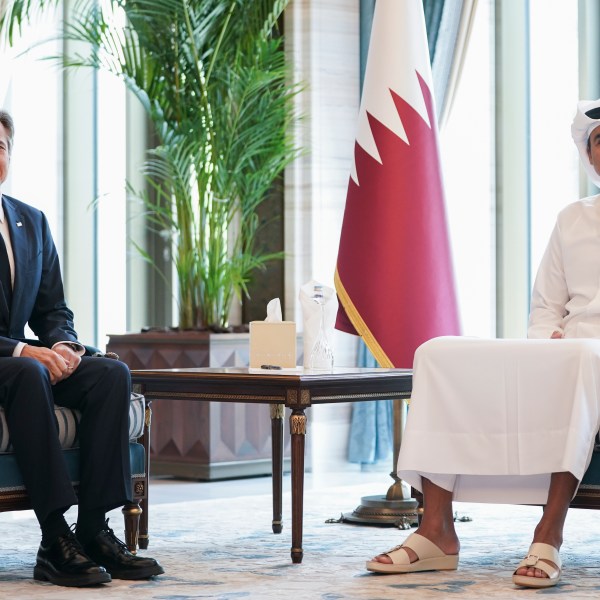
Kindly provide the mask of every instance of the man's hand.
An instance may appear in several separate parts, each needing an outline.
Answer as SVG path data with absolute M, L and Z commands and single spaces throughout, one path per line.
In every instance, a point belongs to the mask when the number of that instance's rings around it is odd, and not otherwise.
M 21 352 L 21 357 L 29 357 L 39 361 L 48 369 L 50 375 L 51 383 L 55 384 L 65 379 L 70 376 L 80 363 L 81 358 L 68 345 L 60 344 L 55 346 L 54 350 L 43 347 L 38 347 L 29 345 L 25 345 Z

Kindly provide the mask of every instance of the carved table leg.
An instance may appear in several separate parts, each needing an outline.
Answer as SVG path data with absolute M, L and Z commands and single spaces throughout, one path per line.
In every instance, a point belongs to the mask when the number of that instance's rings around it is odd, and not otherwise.
M 282 529 L 282 488 L 283 466 L 283 420 L 285 409 L 283 404 L 270 405 L 272 432 L 272 476 L 273 514 L 272 529 L 275 534 L 281 533 Z
M 292 540 L 291 557 L 293 563 L 301 563 L 303 558 L 302 538 L 303 536 L 303 500 L 304 478 L 304 461 L 306 426 L 306 416 L 303 409 L 294 409 L 290 418 L 291 446 L 291 477 L 292 499 Z

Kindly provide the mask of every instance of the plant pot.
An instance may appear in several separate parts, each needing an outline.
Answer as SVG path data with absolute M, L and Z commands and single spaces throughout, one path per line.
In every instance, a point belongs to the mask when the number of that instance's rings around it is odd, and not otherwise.
M 192 480 L 213 480 L 271 474 L 271 424 L 269 406 L 257 404 L 228 404 L 208 402 L 187 402 L 183 400 L 153 400 L 152 405 L 153 415 L 151 433 L 151 476 L 165 475 Z M 190 331 L 160 331 L 134 334 L 110 335 L 107 351 L 115 352 L 132 369 L 145 369 L 238 366 L 248 366 L 249 333 L 230 333 L 218 334 Z M 289 457 L 289 434 L 285 432 L 285 455 Z

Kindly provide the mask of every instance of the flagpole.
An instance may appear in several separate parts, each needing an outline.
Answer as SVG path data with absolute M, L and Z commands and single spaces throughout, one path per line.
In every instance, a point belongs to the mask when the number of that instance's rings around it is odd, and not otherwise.
M 441 164 L 439 154 L 431 68 L 422 0 L 377 0 L 374 11 L 355 142 L 334 281 L 340 302 L 335 328 L 361 337 L 381 367 L 412 367 L 416 349 L 429 339 L 444 335 L 460 335 L 458 308 L 454 286 L 451 249 L 446 222 Z M 394 400 L 394 450 L 391 486 L 384 495 L 363 497 L 359 506 L 351 513 L 342 515 L 342 520 L 362 524 L 393 524 L 406 529 L 417 519 L 418 502 L 411 497 L 410 487 L 398 477 L 396 466 L 404 428 L 407 404 L 402 400 Z
M 408 529 L 418 522 L 418 501 L 411 497 L 411 487 L 397 476 L 397 464 L 407 412 L 407 404 L 405 399 L 396 399 L 393 406 L 394 445 L 392 470 L 389 476 L 394 480 L 385 495 L 362 496 L 359 506 L 352 512 L 343 514 L 341 521 L 362 525 L 393 525 L 401 529 Z

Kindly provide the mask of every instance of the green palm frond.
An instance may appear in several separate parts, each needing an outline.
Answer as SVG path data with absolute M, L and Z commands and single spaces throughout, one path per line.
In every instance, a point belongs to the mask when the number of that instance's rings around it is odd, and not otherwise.
M 2 39 L 12 45 L 15 39 L 21 32 L 23 24 L 34 20 L 36 16 L 42 14 L 48 10 L 57 6 L 60 0 L 13 0 L 8 2 L 4 6 L 4 12 L 0 12 L 0 31 L 2 35 Z

